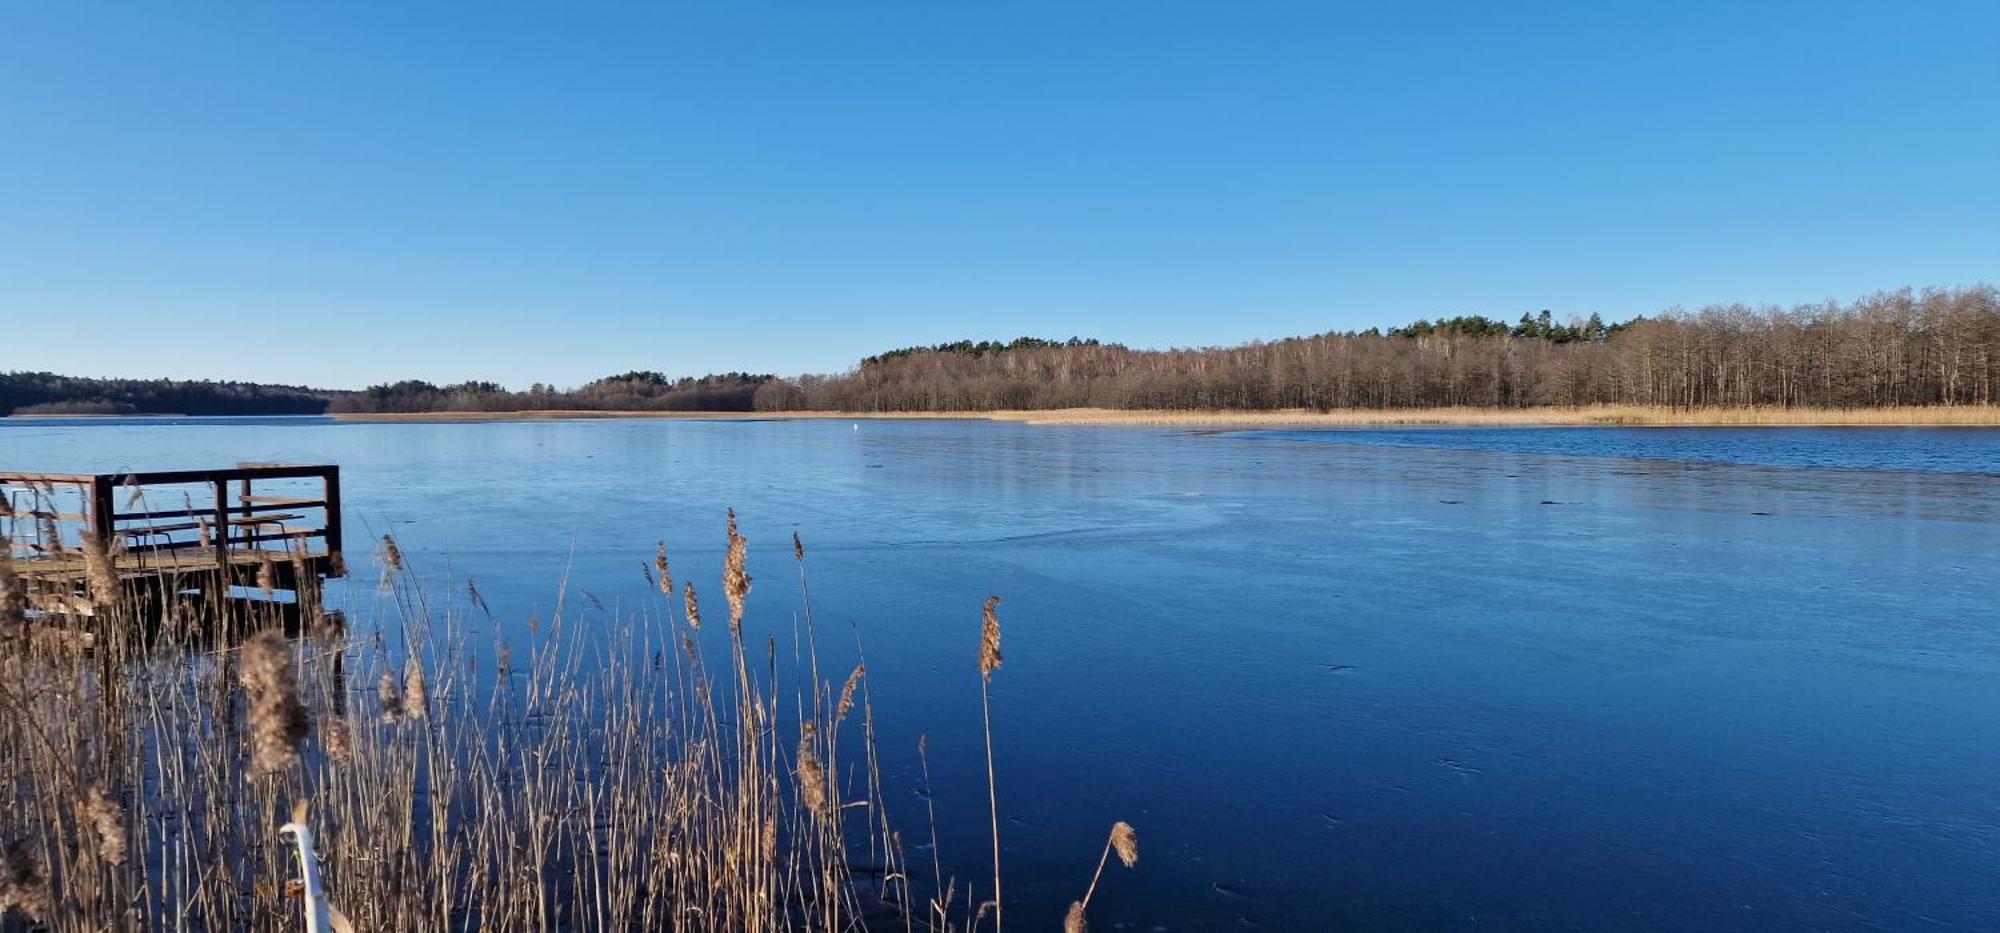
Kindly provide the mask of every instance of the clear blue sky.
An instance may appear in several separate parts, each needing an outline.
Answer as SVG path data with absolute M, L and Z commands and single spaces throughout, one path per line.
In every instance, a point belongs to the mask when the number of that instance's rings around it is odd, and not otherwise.
M 572 384 L 623 369 L 837 371 L 879 348 L 968 337 L 1081 334 L 1148 347 L 1226 343 L 1468 312 L 1630 315 L 1679 304 L 1847 299 L 1877 288 L 2000 280 L 2000 2 L 1421 4 L 1067 2 L 727 3 L 553 10 L 512 4 L 12 4 L 0 9 L 0 366 L 105 375 L 249 378 L 345 387 L 402 377 Z

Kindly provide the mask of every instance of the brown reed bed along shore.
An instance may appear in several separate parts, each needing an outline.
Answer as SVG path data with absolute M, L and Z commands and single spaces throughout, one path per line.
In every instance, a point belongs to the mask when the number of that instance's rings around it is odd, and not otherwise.
M 942 412 L 693 412 L 615 411 L 445 412 L 393 414 L 338 414 L 336 420 L 359 422 L 443 422 L 647 418 L 722 421 L 817 420 L 980 420 L 1065 425 L 1230 428 L 1297 428 L 1367 426 L 1890 426 L 2000 426 L 2000 406 L 1984 405 L 1859 408 L 1717 408 L 1679 409 L 1657 406 L 1607 405 L 1574 407 L 1498 408 L 1456 407 L 1395 409 L 1212 411 L 1076 409 Z
M 364 629 L 308 606 L 292 614 L 252 598 L 167 622 L 158 640 L 127 636 L 122 602 L 80 619 L 11 612 L 0 631 L 0 780 L 14 792 L 0 798 L 0 930 L 303 930 L 296 857 L 277 830 L 308 801 L 327 897 L 362 930 L 435 931 L 655 930 L 1000 931 L 998 847 L 990 880 L 948 878 L 936 860 L 937 824 L 911 830 L 933 839 L 930 872 L 911 873 L 877 765 L 870 669 L 819 676 L 803 541 L 792 541 L 807 624 L 791 670 L 778 665 L 777 641 L 746 644 L 743 620 L 757 611 L 744 556 L 749 544 L 730 517 L 721 585 L 729 609 L 728 658 L 708 658 L 698 628 L 695 586 L 673 587 L 664 549 L 640 556 L 649 581 L 642 604 L 625 611 L 581 610 L 561 595 L 552 613 L 518 622 L 476 613 L 418 581 L 409 555 L 385 539 L 377 554 L 387 588 L 373 597 L 380 617 Z M 999 661 L 996 600 L 966 606 L 964 677 L 984 686 Z M 95 637 L 37 637 L 89 625 Z M 1049 929 L 1064 917 L 1032 918 Z

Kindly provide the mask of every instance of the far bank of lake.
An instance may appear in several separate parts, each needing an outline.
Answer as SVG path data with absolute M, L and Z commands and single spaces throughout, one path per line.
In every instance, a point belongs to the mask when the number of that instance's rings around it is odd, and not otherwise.
M 1514 426 L 1560 425 L 1652 426 L 2000 426 L 2000 405 L 1830 409 L 1800 408 L 1713 408 L 1681 409 L 1641 406 L 1536 407 L 1503 409 L 1464 407 L 1394 409 L 1238 411 L 1119 410 L 1090 408 L 1045 410 L 861 412 L 813 411 L 732 412 L 565 409 L 491 412 L 337 413 L 330 416 L 343 421 L 442 422 L 647 418 L 703 420 L 985 420 L 1045 424 L 1233 428 L 1297 428 L 1387 425 Z

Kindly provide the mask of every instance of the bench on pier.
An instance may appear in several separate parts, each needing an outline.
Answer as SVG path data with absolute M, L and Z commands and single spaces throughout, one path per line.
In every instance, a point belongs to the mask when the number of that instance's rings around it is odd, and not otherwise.
M 102 600 L 91 592 L 93 559 L 102 565 L 96 577 L 101 588 L 108 572 L 127 596 L 167 595 L 223 598 L 232 587 L 252 586 L 299 600 L 315 595 L 325 579 L 345 575 L 338 466 L 330 465 L 259 464 L 224 469 L 93 474 L 0 472 L 0 533 L 16 573 L 26 585 L 31 606 L 44 614 L 85 615 Z

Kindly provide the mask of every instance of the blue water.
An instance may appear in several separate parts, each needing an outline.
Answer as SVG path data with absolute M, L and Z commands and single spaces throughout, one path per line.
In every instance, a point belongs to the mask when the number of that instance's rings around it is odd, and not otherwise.
M 1863 469 L 2000 475 L 2000 431 L 1983 428 L 1790 427 L 1786 428 L 1576 427 L 1529 427 L 1525 428 L 1441 428 L 1271 431 L 1256 435 L 1272 439 L 1399 447 L 1436 448 L 1587 457 L 1750 464 L 1792 467 Z
M 639 569 L 665 536 L 680 575 L 718 593 L 722 508 L 735 506 L 751 543 L 750 637 L 790 637 L 799 603 L 788 536 L 805 538 L 825 666 L 845 671 L 849 623 L 866 639 L 895 821 L 910 840 L 926 835 L 913 747 L 927 733 L 946 869 L 965 879 L 985 873 L 986 807 L 975 652 L 982 598 L 1002 594 L 1006 657 L 993 696 L 1010 919 L 1049 929 L 1086 882 L 1113 819 L 1139 827 L 1140 868 L 1109 872 L 1091 908 L 1096 929 L 2000 929 L 2000 480 L 2000 431 L 1567 429 L 1232 433 L 955 422 L 567 422 L 364 424 L 279 420 L 0 422 L 0 469 L 115 470 L 294 460 L 341 462 L 352 527 L 396 534 L 421 570 L 442 581 L 474 580 L 503 622 L 550 610 L 560 576 L 610 608 L 650 599 Z M 363 571 L 348 597 L 365 613 L 371 581 Z

